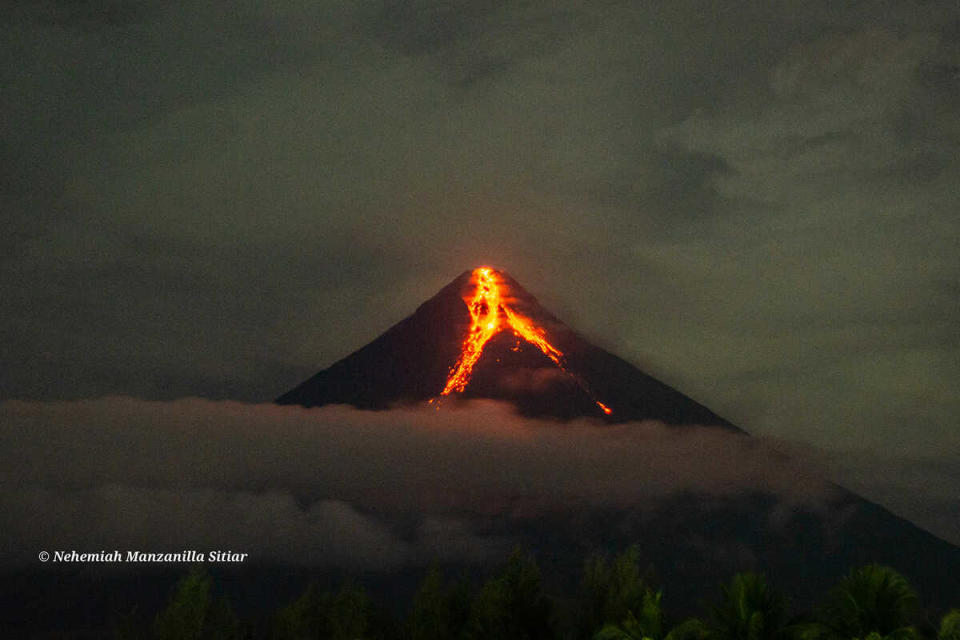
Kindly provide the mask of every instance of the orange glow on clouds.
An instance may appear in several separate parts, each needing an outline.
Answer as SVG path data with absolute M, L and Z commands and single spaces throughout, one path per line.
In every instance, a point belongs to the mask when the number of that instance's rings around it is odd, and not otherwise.
M 453 392 L 463 392 L 470 380 L 474 367 L 479 359 L 487 342 L 501 331 L 509 328 L 519 337 L 534 345 L 563 371 L 569 374 L 564 365 L 562 352 L 549 342 L 544 329 L 536 325 L 534 321 L 507 305 L 505 286 L 490 267 L 479 267 L 472 272 L 472 281 L 477 284 L 472 297 L 465 297 L 464 301 L 468 308 L 471 318 L 470 328 L 462 346 L 460 357 L 452 370 L 440 395 L 448 395 Z M 608 416 L 613 411 L 601 402 L 594 400 L 598 407 Z

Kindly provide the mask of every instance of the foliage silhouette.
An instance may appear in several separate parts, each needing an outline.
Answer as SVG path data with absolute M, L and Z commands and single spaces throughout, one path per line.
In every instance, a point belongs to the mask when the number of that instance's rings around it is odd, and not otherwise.
M 433 567 L 423 581 L 415 596 L 408 623 L 411 640 L 449 640 L 463 637 L 471 612 L 472 603 L 468 583 L 463 579 L 452 585 L 447 585 L 439 569 Z
M 742 573 L 735 575 L 729 586 L 723 586 L 719 602 L 711 607 L 708 628 L 710 640 L 784 640 L 792 634 L 787 628 L 786 607 L 784 598 L 778 593 L 769 588 L 765 580 L 761 575 L 753 573 Z
M 112 629 L 117 639 L 150 638 L 157 640 L 228 640 L 265 637 L 275 640 L 597 640 L 960 640 L 960 609 L 953 609 L 942 616 L 938 630 L 930 624 L 914 626 L 920 609 L 918 596 L 906 578 L 888 567 L 870 564 L 847 573 L 825 596 L 814 617 L 807 616 L 802 624 L 788 618 L 786 599 L 768 586 L 763 576 L 752 573 L 738 574 L 720 590 L 719 598 L 707 607 L 705 619 L 687 619 L 671 629 L 663 608 L 664 593 L 650 586 L 639 572 L 637 547 L 631 547 L 612 560 L 594 554 L 586 562 L 578 596 L 545 595 L 539 570 L 534 558 L 516 549 L 499 572 L 489 578 L 477 589 L 466 578 L 448 582 L 437 567 L 430 569 L 422 579 L 402 624 L 398 624 L 357 583 L 347 582 L 336 589 L 322 591 L 313 583 L 295 600 L 272 615 L 267 626 L 242 625 L 224 597 L 215 598 L 212 577 L 203 569 L 192 571 L 178 581 L 166 606 L 150 621 L 135 612 L 115 619 Z
M 474 599 L 466 629 L 465 637 L 471 640 L 483 640 L 493 638 L 521 640 L 539 640 L 553 637 L 551 626 L 551 608 L 549 602 L 542 593 L 540 572 L 534 560 L 517 549 L 513 553 L 500 574 L 489 579 L 482 587 Z
M 157 615 L 153 627 L 153 637 L 157 640 L 232 640 L 240 637 L 241 630 L 239 622 L 225 598 L 213 599 L 211 594 L 212 578 L 204 569 L 195 569 L 177 583 L 173 594 L 166 608 Z
M 960 640 L 960 609 L 953 609 L 945 615 L 942 619 L 937 636 L 937 640 Z
M 273 634 L 274 640 L 302 640 L 315 638 L 329 640 L 374 640 L 388 637 L 383 618 L 364 589 L 353 583 L 345 583 L 337 592 L 326 591 L 322 592 L 312 583 L 297 600 L 280 610 L 275 619 Z
M 920 637 L 912 623 L 919 608 L 919 598 L 907 579 L 892 568 L 874 564 L 855 569 L 848 574 L 830 591 L 818 617 L 826 637 L 840 639 L 909 640 Z

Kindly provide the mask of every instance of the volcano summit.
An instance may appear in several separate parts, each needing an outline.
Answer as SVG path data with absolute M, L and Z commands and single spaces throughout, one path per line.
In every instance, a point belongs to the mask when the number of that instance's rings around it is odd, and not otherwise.
M 483 266 L 464 273 L 377 339 L 281 396 L 276 403 L 309 406 L 347 404 L 366 409 L 384 409 L 401 404 L 431 402 L 438 405 L 459 398 L 486 398 L 510 402 L 523 416 L 563 418 L 596 417 L 612 423 L 649 419 L 676 425 L 695 424 L 737 428 L 703 406 L 619 358 L 591 344 L 544 309 L 534 297 L 505 272 Z

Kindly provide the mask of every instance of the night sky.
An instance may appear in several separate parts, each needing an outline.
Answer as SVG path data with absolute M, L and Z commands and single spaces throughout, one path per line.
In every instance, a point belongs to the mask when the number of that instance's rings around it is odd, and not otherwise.
M 264 403 L 376 337 L 465 270 L 486 263 L 506 270 L 555 314 L 591 340 L 683 391 L 733 422 L 822 467 L 835 479 L 960 545 L 960 211 L 960 5 L 956 2 L 499 2 L 495 1 L 255 2 L 56 1 L 12 3 L 0 14 L 0 213 L 0 399 L 49 403 L 120 395 L 161 402 L 186 397 Z

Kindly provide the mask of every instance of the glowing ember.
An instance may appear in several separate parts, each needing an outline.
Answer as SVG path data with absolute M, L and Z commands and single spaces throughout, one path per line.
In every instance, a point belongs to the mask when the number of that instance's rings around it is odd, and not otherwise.
M 502 330 L 509 328 L 517 335 L 535 346 L 565 372 L 569 374 L 593 397 L 580 380 L 566 369 L 563 360 L 563 353 L 549 342 L 544 329 L 536 325 L 532 319 L 522 315 L 515 309 L 508 307 L 502 288 L 493 270 L 486 266 L 473 270 L 472 278 L 477 284 L 472 297 L 463 298 L 471 317 L 470 329 L 463 343 L 460 356 L 448 379 L 441 396 L 463 391 L 469 382 L 475 365 L 479 359 L 487 342 Z M 613 413 L 609 407 L 594 399 L 598 407 L 607 415 Z

